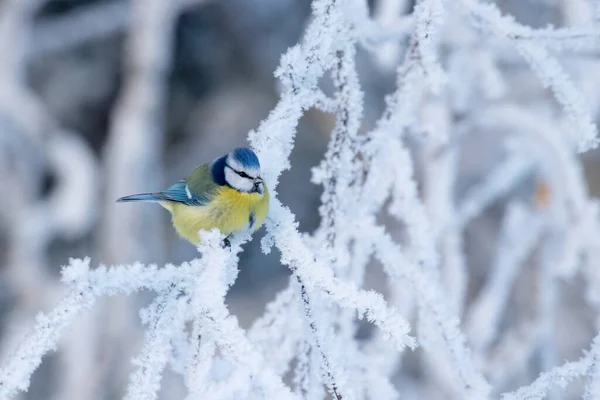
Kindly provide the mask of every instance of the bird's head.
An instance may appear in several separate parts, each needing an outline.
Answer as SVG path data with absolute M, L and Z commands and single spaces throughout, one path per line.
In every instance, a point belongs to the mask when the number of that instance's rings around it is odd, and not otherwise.
M 224 170 L 224 175 L 226 183 L 233 188 L 241 192 L 264 194 L 264 184 L 261 175 L 259 159 L 251 148 L 236 148 L 225 157 Z

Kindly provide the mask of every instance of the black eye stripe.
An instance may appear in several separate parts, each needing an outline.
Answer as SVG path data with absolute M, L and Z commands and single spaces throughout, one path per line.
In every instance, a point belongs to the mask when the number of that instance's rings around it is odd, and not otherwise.
M 230 169 L 234 172 L 241 177 L 250 179 L 254 179 L 246 173 L 242 171 L 238 171 L 236 170 L 228 164 L 225 164 L 226 167 Z

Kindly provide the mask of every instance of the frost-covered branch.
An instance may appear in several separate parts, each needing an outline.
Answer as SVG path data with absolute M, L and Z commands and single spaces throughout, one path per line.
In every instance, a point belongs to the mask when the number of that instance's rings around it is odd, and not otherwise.
M 298 274 L 304 285 L 309 289 L 320 289 L 333 301 L 342 307 L 356 310 L 380 328 L 393 343 L 396 348 L 400 350 L 406 347 L 415 347 L 414 339 L 407 335 L 410 329 L 408 323 L 387 306 L 381 295 L 371 291 L 365 291 L 357 288 L 353 284 L 336 278 L 330 268 L 316 260 L 296 230 L 292 213 L 274 200 L 271 206 L 271 214 L 273 221 L 268 221 L 267 226 L 271 234 L 275 239 L 275 243 L 282 254 L 282 263 L 289 265 L 293 272 Z
M 154 398 L 160 386 L 161 371 L 171 356 L 171 339 L 183 328 L 183 323 L 199 313 L 205 331 L 214 337 L 215 342 L 249 373 L 256 376 L 261 387 L 278 398 L 289 398 L 289 392 L 283 386 L 279 377 L 263 365 L 262 358 L 237 325 L 237 321 L 229 315 L 223 303 L 226 289 L 235 277 L 227 267 L 237 260 L 236 254 L 240 249 L 237 243 L 232 251 L 220 248 L 221 237 L 218 233 L 211 236 L 206 233 L 207 243 L 201 248 L 206 257 L 180 266 L 168 266 L 160 269 L 139 264 L 89 270 L 89 259 L 83 261 L 72 260 L 70 265 L 63 270 L 63 281 L 73 284 L 76 288 L 49 314 L 39 316 L 33 333 L 24 338 L 7 365 L 0 372 L 0 387 L 5 397 L 27 389 L 31 374 L 39 364 L 43 355 L 47 352 L 54 349 L 63 331 L 80 315 L 91 308 L 98 297 L 132 293 L 146 288 L 161 293 L 142 315 L 142 320 L 151 326 L 146 335 L 146 343 L 138 359 L 139 369 L 132 377 L 128 398 Z M 191 337 L 192 343 L 198 339 Z
M 170 357 L 172 350 L 171 341 L 175 334 L 184 328 L 187 297 L 178 298 L 181 289 L 174 285 L 164 293 L 157 296 L 150 306 L 142 310 L 141 316 L 144 323 L 150 325 L 146 332 L 145 344 L 138 359 L 134 360 L 134 364 L 138 365 L 138 369 L 130 377 L 130 384 L 127 395 L 123 398 L 127 400 L 144 400 L 157 398 L 163 371 Z
M 540 399 L 544 398 L 550 389 L 555 385 L 563 388 L 571 381 L 587 374 L 590 368 L 595 365 L 598 349 L 598 338 L 594 338 L 592 348 L 590 353 L 576 361 L 566 363 L 547 372 L 543 372 L 532 384 L 520 388 L 514 392 L 503 394 L 502 399 L 507 400 L 536 399 Z
M 552 89 L 557 100 L 564 109 L 570 119 L 571 129 L 571 135 L 575 135 L 572 142 L 582 153 L 598 146 L 598 131 L 593 119 L 591 111 L 585 101 L 585 97 L 572 81 L 567 73 L 560 64 L 539 41 L 533 42 L 520 40 L 520 35 L 534 32 L 533 30 L 515 22 L 511 16 L 503 16 L 495 5 L 482 3 L 477 0 L 462 0 L 462 2 L 480 22 L 482 28 L 490 31 L 501 38 L 512 39 L 511 43 L 529 64 L 541 81 L 544 87 L 548 87 Z
M 453 369 L 452 373 L 457 375 L 464 391 L 474 398 L 485 398 L 489 389 L 487 384 L 483 378 L 475 369 L 470 357 L 470 353 L 465 344 L 465 340 L 458 326 L 458 321 L 449 314 L 444 301 L 440 296 L 442 289 L 436 286 L 438 282 L 436 278 L 428 275 L 426 269 L 421 269 L 419 265 L 413 265 L 403 257 L 401 252 L 393 242 L 390 237 L 379 229 L 373 227 L 372 234 L 376 235 L 376 254 L 386 268 L 386 272 L 396 279 L 403 279 L 416 293 L 416 297 L 424 314 L 422 318 L 426 318 L 427 323 L 435 325 L 436 334 L 440 336 L 445 346 L 435 349 L 446 351 L 451 361 Z M 422 344 L 426 347 L 435 344 L 426 342 Z

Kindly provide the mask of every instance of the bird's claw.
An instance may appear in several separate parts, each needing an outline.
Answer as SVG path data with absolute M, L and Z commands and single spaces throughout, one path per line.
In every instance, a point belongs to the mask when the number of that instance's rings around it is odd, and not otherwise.
M 222 243 L 222 247 L 225 248 L 231 248 L 231 243 L 228 237 L 227 237 L 223 239 Z

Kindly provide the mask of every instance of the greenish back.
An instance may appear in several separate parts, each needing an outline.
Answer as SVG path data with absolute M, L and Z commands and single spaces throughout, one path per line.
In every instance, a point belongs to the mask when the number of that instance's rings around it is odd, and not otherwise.
M 153 198 L 162 201 L 184 204 L 188 206 L 203 206 L 210 202 L 215 197 L 220 186 L 214 182 L 209 164 L 204 164 L 196 169 L 185 179 L 173 185 L 164 191 L 152 194 Z
M 211 171 L 210 164 L 203 164 L 192 171 L 185 181 L 192 196 L 204 199 L 204 203 L 211 201 L 217 193 L 220 187 L 216 182 L 215 184 Z

